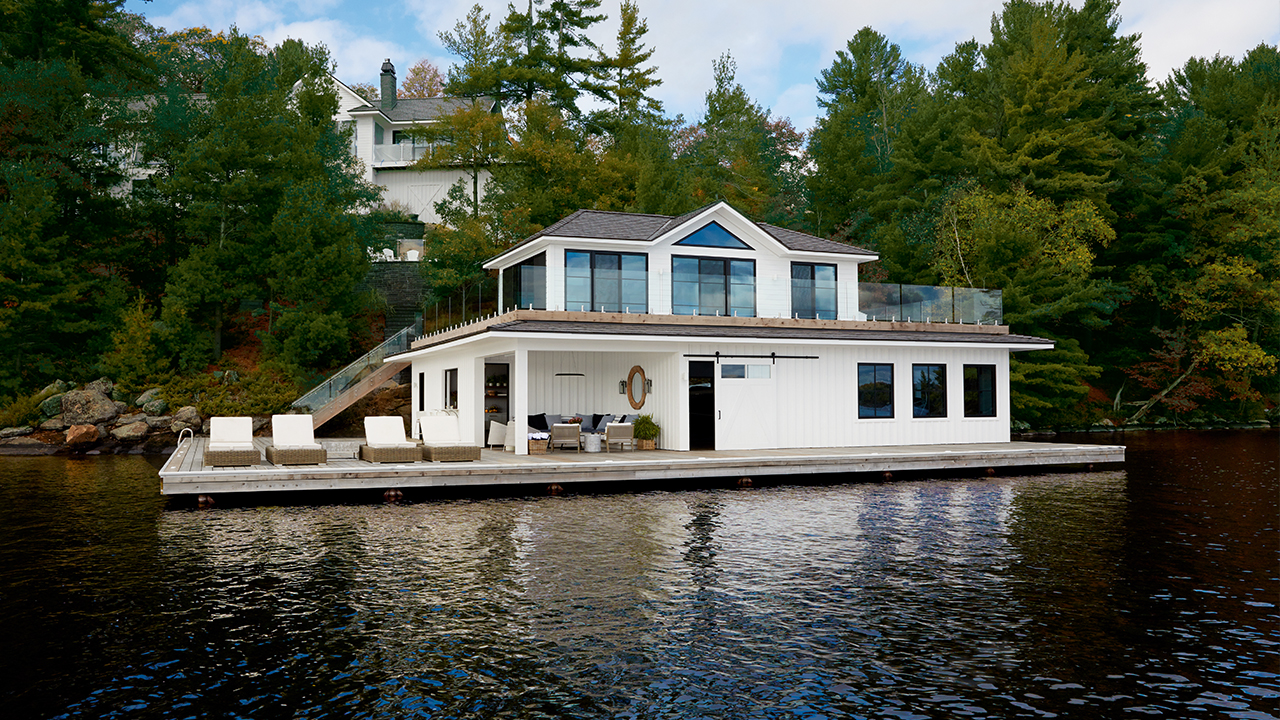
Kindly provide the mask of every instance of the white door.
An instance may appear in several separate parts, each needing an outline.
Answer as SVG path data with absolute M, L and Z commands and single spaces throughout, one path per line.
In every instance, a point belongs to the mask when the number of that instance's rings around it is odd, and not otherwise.
M 749 449 L 765 449 L 778 447 L 778 422 L 775 367 L 767 362 L 741 363 L 721 361 L 717 370 L 715 397 L 717 411 L 716 434 L 716 450 Z

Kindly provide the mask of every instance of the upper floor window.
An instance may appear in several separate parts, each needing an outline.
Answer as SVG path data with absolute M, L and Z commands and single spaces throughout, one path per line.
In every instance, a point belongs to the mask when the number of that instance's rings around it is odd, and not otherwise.
M 686 237 L 676 242 L 675 245 L 680 245 L 725 248 L 751 249 L 752 248 L 717 223 L 713 222 L 703 227 Z
M 942 364 L 914 364 L 912 368 L 913 374 L 913 417 L 947 417 L 946 398 L 946 366 Z
M 995 396 L 995 365 L 971 365 L 965 364 L 963 370 L 964 392 L 964 411 L 965 417 L 996 417 Z
M 546 259 L 544 251 L 519 264 L 503 269 L 503 308 L 546 309 Z
M 565 251 L 565 310 L 588 310 L 598 312 L 616 312 L 647 313 L 647 255 L 641 254 L 577 251 Z
M 672 313 L 678 315 L 698 315 L 752 317 L 756 315 L 755 278 L 755 262 L 751 260 L 736 260 L 715 258 L 677 257 L 672 258 Z
M 791 263 L 792 291 L 792 317 L 810 319 L 837 319 L 836 265 L 806 263 Z

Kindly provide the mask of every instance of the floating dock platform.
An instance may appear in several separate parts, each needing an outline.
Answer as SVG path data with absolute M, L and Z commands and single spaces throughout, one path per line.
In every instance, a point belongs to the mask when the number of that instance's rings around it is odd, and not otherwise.
M 349 490 L 400 490 L 412 488 L 452 488 L 589 483 L 617 483 L 704 478 L 760 478 L 818 474 L 953 471 L 1122 463 L 1125 458 L 1124 446 L 1026 442 L 876 447 L 714 451 L 629 451 L 605 453 L 552 452 L 535 456 L 483 449 L 477 462 L 371 463 L 355 459 L 359 440 L 318 440 L 329 450 L 329 462 L 323 465 L 277 466 L 268 463 L 239 467 L 209 467 L 203 461 L 207 438 L 185 439 L 160 470 L 163 495 L 208 495 L 286 491 Z M 269 438 L 255 438 L 255 446 L 265 451 Z

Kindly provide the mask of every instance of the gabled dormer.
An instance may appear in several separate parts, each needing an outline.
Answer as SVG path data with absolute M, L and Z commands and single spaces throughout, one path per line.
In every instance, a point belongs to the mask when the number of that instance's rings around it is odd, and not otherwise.
M 871 251 L 748 219 L 723 201 L 679 217 L 585 210 L 576 212 L 488 261 L 483 267 L 499 271 L 504 308 L 676 315 L 760 317 L 795 317 L 811 319 L 864 319 L 858 310 L 857 265 L 878 258 Z

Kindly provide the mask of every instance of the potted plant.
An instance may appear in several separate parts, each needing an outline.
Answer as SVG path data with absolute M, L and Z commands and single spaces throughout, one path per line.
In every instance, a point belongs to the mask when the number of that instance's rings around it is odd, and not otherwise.
M 651 450 L 656 449 L 656 439 L 660 433 L 660 427 L 653 419 L 652 415 L 644 414 L 637 417 L 633 424 L 633 435 L 637 442 L 638 449 L 643 450 Z

